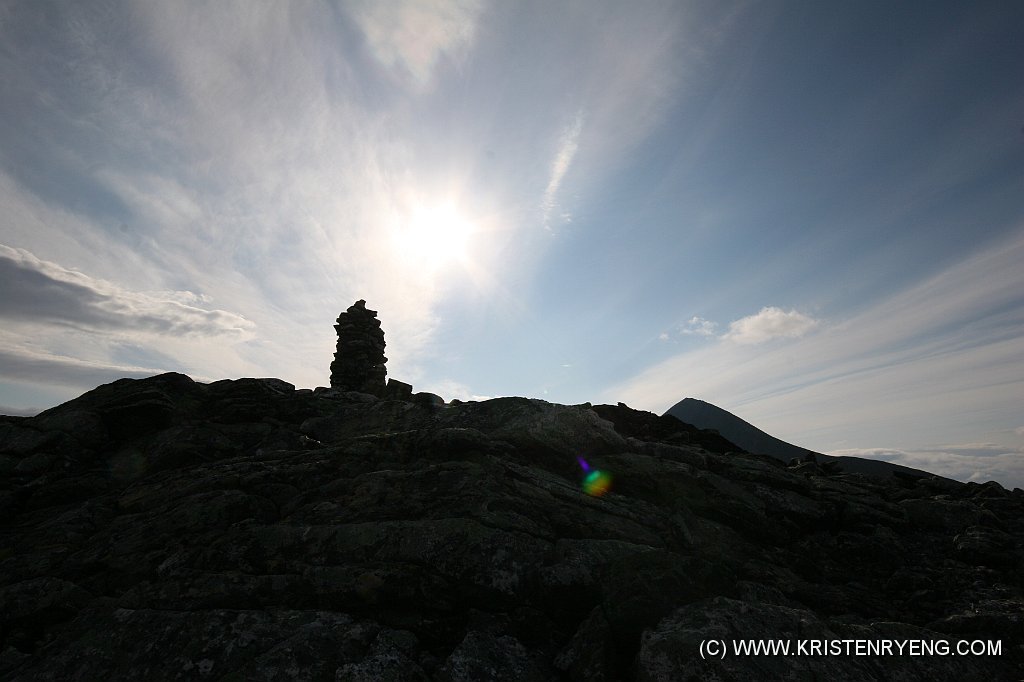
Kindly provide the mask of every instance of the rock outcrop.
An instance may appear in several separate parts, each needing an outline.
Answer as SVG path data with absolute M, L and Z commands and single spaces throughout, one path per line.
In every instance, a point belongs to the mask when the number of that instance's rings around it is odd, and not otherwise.
M 459 680 L 1022 679 L 1024 491 L 934 479 L 885 481 L 742 453 L 716 434 L 623 406 L 566 406 L 517 397 L 471 402 L 381 398 L 341 387 L 301 390 L 275 378 L 198 383 L 181 374 L 110 383 L 32 418 L 0 417 L 0 680 Z M 857 641 L 1000 642 L 999 655 L 809 655 L 701 657 L 705 640 Z M 584 494 L 583 464 L 611 475 L 611 490 L 601 497 Z
M 335 326 L 338 336 L 335 358 L 331 365 L 330 386 L 347 391 L 356 391 L 381 396 L 386 389 L 385 344 L 384 334 L 376 311 L 365 308 L 365 300 L 359 300 L 339 316 Z

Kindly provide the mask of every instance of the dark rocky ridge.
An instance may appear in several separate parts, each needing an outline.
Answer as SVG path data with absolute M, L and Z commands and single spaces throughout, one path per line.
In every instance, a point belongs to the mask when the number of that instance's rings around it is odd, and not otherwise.
M 31 418 L 0 417 L 0 680 L 114 680 L 354 680 L 1019 679 L 1024 677 L 1022 606 L 1024 491 L 935 479 L 883 481 L 741 452 L 718 435 L 624 406 L 564 406 L 520 398 L 446 404 L 431 400 L 395 400 L 336 389 L 299 390 L 278 379 L 244 379 L 201 385 L 178 373 L 114 382 Z M 747 657 L 702 661 L 697 649 L 704 638 L 1001 640 L 1001 656 Z M 599 499 L 581 493 L 578 455 L 614 476 L 612 491 Z

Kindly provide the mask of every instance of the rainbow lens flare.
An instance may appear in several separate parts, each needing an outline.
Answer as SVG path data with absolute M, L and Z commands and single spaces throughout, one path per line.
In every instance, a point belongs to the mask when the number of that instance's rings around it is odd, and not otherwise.
M 582 485 L 584 492 L 592 496 L 601 496 L 609 490 L 611 485 L 611 476 L 604 472 L 595 469 L 586 474 Z

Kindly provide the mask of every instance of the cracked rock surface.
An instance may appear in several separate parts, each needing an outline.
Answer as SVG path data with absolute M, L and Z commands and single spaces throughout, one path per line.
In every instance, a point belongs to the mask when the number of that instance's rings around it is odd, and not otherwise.
M 938 480 L 899 481 L 823 472 L 740 451 L 716 434 L 624 406 L 559 405 L 517 397 L 467 403 L 392 399 L 334 388 L 301 391 L 278 379 L 246 379 L 200 384 L 179 373 L 110 383 L 32 418 L 0 417 L 0 680 L 475 680 L 1022 679 L 1023 672 L 1024 491 Z M 998 656 L 736 656 L 704 661 L 698 648 L 707 639 L 744 639 L 981 640 L 1002 642 Z M 611 491 L 597 498 L 583 493 L 580 459 L 612 476 Z

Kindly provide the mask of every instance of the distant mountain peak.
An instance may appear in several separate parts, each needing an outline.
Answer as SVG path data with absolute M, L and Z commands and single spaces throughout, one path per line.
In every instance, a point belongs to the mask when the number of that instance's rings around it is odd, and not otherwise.
M 786 442 L 767 433 L 732 413 L 711 403 L 692 397 L 687 397 L 672 406 L 663 416 L 671 416 L 699 428 L 715 430 L 723 437 L 751 453 L 767 455 L 787 462 L 794 459 L 812 460 L 818 465 L 831 465 L 849 473 L 856 473 L 885 478 L 893 476 L 917 478 L 927 478 L 935 474 L 888 462 L 856 457 L 836 457 L 817 452 Z
M 713 429 L 749 452 L 768 455 L 787 461 L 794 458 L 802 458 L 810 454 L 819 455 L 807 449 L 786 442 L 772 436 L 739 417 L 713 404 L 696 398 L 688 397 L 674 405 L 664 414 L 704 429 Z

